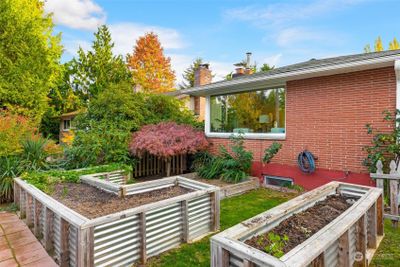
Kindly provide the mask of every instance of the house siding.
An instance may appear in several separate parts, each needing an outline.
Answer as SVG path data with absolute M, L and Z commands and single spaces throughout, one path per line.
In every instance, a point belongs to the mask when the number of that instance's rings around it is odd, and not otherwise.
M 271 144 L 274 140 L 245 140 L 245 146 L 254 153 L 254 163 L 253 174 L 261 176 L 261 173 L 280 175 L 280 170 L 285 169 L 286 174 L 297 180 L 302 184 L 301 172 L 298 172 L 297 163 L 297 155 L 305 149 L 309 150 L 318 158 L 316 162 L 317 171 L 314 175 L 317 180 L 319 171 L 324 172 L 323 176 L 331 177 L 342 176 L 343 172 L 348 171 L 354 176 L 357 172 L 365 175 L 358 175 L 358 183 L 370 184 L 370 180 L 367 174 L 367 168 L 361 164 L 366 155 L 362 148 L 366 145 L 370 144 L 371 136 L 367 135 L 365 125 L 369 122 L 375 127 L 383 131 L 389 131 L 393 126 L 383 121 L 382 111 L 387 110 L 392 112 L 396 111 L 396 79 L 394 67 L 376 69 L 286 82 L 286 139 L 278 142 L 282 143 L 283 147 L 273 160 L 270 166 L 263 167 L 260 163 L 264 149 Z M 211 152 L 217 152 L 219 145 L 228 145 L 229 140 L 220 138 L 208 138 L 212 143 Z M 318 186 L 323 182 L 314 184 L 312 187 Z M 292 172 L 287 173 L 287 169 L 292 169 Z M 331 179 L 323 179 L 328 183 Z M 312 189 L 308 184 L 304 187 Z

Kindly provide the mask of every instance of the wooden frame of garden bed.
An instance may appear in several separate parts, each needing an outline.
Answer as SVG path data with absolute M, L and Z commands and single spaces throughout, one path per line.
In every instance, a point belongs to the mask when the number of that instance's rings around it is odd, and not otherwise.
M 383 237 L 383 202 L 382 189 L 337 182 L 332 182 L 306 193 L 230 228 L 216 235 L 211 238 L 211 267 L 241 266 L 246 267 L 255 266 L 272 266 L 276 267 L 283 266 L 293 267 L 300 266 L 368 266 Z M 335 193 L 351 196 L 359 198 L 352 206 L 319 231 L 284 255 L 279 259 L 244 243 L 244 241 L 252 237 L 268 231 L 272 229 L 285 219 L 312 206 L 316 203 Z M 359 262 L 355 260 L 356 254 L 364 256 Z
M 195 191 L 161 201 L 151 203 L 93 219 L 89 219 L 62 204 L 33 186 L 18 178 L 14 178 L 14 201 L 20 206 L 20 217 L 26 219 L 26 224 L 32 228 L 35 234 L 49 253 L 53 256 L 60 266 L 101 266 L 130 265 L 137 261 L 145 263 L 148 257 L 157 255 L 182 243 L 191 242 L 219 229 L 219 188 L 181 177 L 177 176 L 136 184 L 137 188 L 152 185 L 155 191 L 159 185 L 165 185 L 167 180 L 171 185 L 177 184 Z

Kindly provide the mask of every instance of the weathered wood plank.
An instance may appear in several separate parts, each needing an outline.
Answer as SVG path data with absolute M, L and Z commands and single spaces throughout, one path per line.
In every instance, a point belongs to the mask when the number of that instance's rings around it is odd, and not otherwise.
M 54 214 L 50 209 L 46 208 L 45 211 L 45 223 L 46 221 L 44 228 L 45 226 L 44 235 L 44 246 L 47 251 L 51 251 L 53 248 L 53 236 L 54 218 Z
M 399 210 L 398 193 L 398 189 L 399 181 L 395 180 L 392 180 L 389 182 L 390 186 L 390 214 L 396 216 L 400 215 L 399 214 Z M 393 227 L 397 228 L 398 226 L 398 222 L 397 220 L 393 220 L 392 223 Z
M 246 259 L 244 259 L 243 262 L 243 267 L 255 267 L 255 264 L 250 261 Z
M 350 250 L 350 246 L 349 231 L 346 231 L 339 239 L 339 249 L 338 266 L 345 267 L 350 267 L 351 265 Z
M 67 221 L 62 218 L 61 220 L 61 224 L 60 243 L 60 265 L 61 267 L 65 267 L 69 266 L 69 229 L 70 225 Z
M 356 252 L 361 253 L 362 257 L 354 262 L 354 266 L 357 267 L 363 267 L 367 266 L 367 259 L 366 255 L 367 247 L 367 217 L 365 213 L 358 221 L 356 227 Z
M 40 226 L 41 208 L 41 203 L 37 200 L 35 198 L 34 203 L 34 235 L 37 237 L 41 236 L 40 235 Z
M 321 253 L 320 255 L 311 262 L 311 267 L 324 267 L 325 265 L 324 257 L 324 253 Z
M 147 213 L 143 212 L 139 214 L 139 220 L 140 228 L 139 232 L 140 240 L 140 259 L 142 264 L 146 264 L 147 262 L 147 251 L 146 246 L 147 248 L 146 235 L 146 214 Z
M 375 202 L 368 211 L 368 228 L 367 235 L 368 233 L 367 240 L 367 247 L 369 248 L 373 248 L 373 249 L 377 248 L 377 207 Z
M 33 203 L 32 195 L 28 194 L 26 196 L 25 214 L 26 212 L 26 223 L 28 227 L 32 227 L 33 225 L 33 218 L 32 209 L 31 207 Z
M 186 243 L 189 241 L 189 227 L 188 208 L 188 200 L 184 200 L 181 202 L 182 216 L 182 241 Z
M 224 249 L 222 249 L 222 266 L 220 267 L 229 267 L 230 265 L 230 258 L 229 251 Z
M 220 227 L 220 209 L 219 192 L 217 191 L 210 193 L 211 207 L 211 224 L 212 222 L 211 229 L 213 231 L 218 231 Z
M 377 234 L 381 236 L 384 234 L 384 218 L 383 213 L 384 215 L 384 208 L 383 197 L 381 194 L 378 199 L 376 203 L 377 209 Z
M 86 249 L 87 251 L 87 257 L 85 267 L 93 267 L 94 265 L 94 227 L 90 227 L 92 228 L 87 229 L 86 235 L 87 245 Z

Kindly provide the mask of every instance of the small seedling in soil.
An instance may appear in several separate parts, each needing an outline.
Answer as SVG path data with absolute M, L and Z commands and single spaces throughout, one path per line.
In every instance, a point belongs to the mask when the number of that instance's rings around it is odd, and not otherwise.
M 270 244 L 265 247 L 265 251 L 269 254 L 275 257 L 279 258 L 283 256 L 284 254 L 283 249 L 286 244 L 289 240 L 289 238 L 286 234 L 282 237 L 278 235 L 271 232 L 271 233 L 268 234 L 269 243 Z
M 299 228 L 301 231 L 307 238 L 311 236 L 312 231 L 306 228 L 307 227 L 300 226 Z
M 68 189 L 65 185 L 62 190 L 62 196 L 63 198 L 67 196 L 68 194 Z

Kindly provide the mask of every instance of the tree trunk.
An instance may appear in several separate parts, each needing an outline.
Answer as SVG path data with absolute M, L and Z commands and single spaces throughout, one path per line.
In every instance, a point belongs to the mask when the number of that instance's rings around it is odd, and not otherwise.
M 167 158 L 166 159 L 166 176 L 169 177 L 171 173 L 171 158 L 169 157 Z

